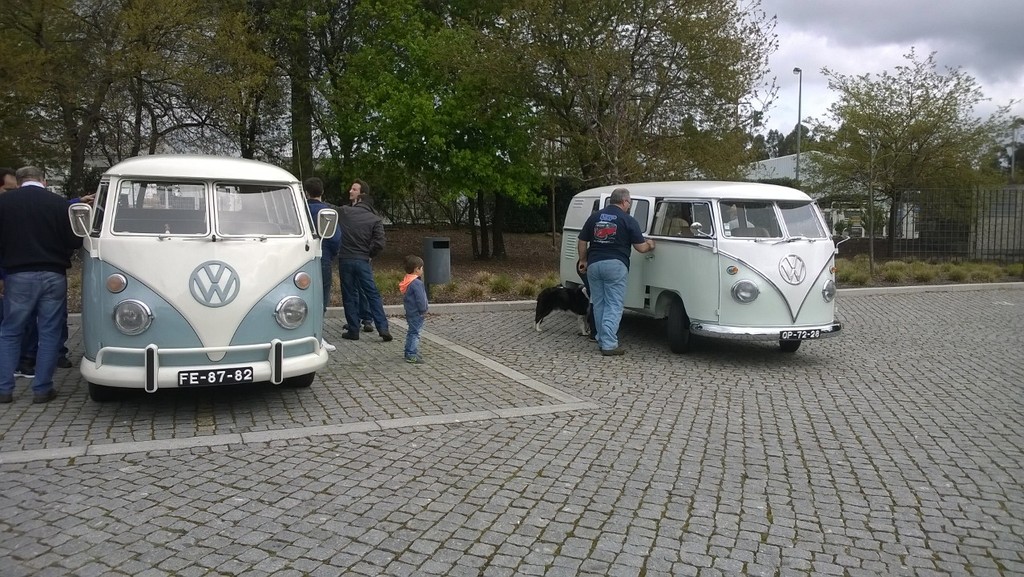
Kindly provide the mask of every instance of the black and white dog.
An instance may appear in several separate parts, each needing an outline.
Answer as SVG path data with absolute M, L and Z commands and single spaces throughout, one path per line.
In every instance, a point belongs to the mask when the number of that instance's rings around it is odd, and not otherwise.
M 577 315 L 579 334 L 584 335 L 589 334 L 587 323 L 587 311 L 589 303 L 589 299 L 583 286 L 569 288 L 559 285 L 543 289 L 538 295 L 537 300 L 535 319 L 535 327 L 537 331 L 542 331 L 541 326 L 545 318 L 555 310 L 568 311 Z

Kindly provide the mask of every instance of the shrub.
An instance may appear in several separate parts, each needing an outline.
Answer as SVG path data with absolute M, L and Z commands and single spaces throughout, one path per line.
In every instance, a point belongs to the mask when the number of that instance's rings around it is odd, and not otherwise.
M 969 277 L 972 282 L 993 282 L 1000 278 L 1002 274 L 997 274 L 995 271 L 988 267 L 979 267 L 970 271 Z
M 1010 277 L 1024 277 L 1024 263 L 1018 263 L 1016 264 L 1011 264 L 1004 267 L 1005 274 Z
M 947 278 L 952 281 L 957 282 L 962 282 L 968 278 L 969 272 L 965 268 L 961 267 L 952 267 L 944 271 Z
M 487 289 L 483 284 L 473 283 L 460 287 L 458 292 L 459 296 L 464 299 L 478 299 L 487 293 Z
M 511 291 L 513 284 L 513 279 L 507 274 L 492 275 L 487 284 L 489 287 L 491 292 L 496 293 L 505 293 Z
M 907 263 L 900 261 L 890 261 L 884 263 L 881 268 L 881 276 L 885 281 L 896 283 L 900 282 L 907 276 L 908 268 Z
M 483 285 L 489 284 L 492 277 L 494 277 L 494 274 L 488 271 L 479 271 L 473 275 L 472 282 Z
M 914 262 L 910 268 L 910 273 L 913 279 L 918 282 L 932 282 L 937 277 L 938 273 L 935 266 L 922 262 Z
M 539 292 L 539 288 L 535 281 L 527 279 L 524 279 L 517 282 L 513 292 L 518 296 L 526 298 L 535 298 Z
M 867 272 L 857 271 L 850 275 L 848 282 L 853 285 L 862 286 L 869 284 L 870 280 L 870 276 Z

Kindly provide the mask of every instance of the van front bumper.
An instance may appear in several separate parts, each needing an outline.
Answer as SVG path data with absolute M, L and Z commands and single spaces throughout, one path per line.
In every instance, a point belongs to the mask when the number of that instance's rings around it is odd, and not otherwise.
M 697 335 L 720 339 L 754 341 L 803 340 L 810 340 L 837 336 L 842 329 L 842 323 L 834 322 L 828 324 L 811 326 L 751 327 L 743 327 L 715 325 L 699 322 L 693 322 L 690 326 L 690 333 Z M 783 332 L 788 333 L 797 333 L 794 338 L 782 339 Z
M 138 389 L 154 392 L 160 388 L 179 388 L 179 373 L 186 371 L 216 371 L 225 367 L 215 364 L 161 366 L 161 358 L 172 358 L 176 355 L 213 354 L 256 350 L 267 352 L 266 360 L 232 364 L 231 369 L 240 364 L 252 369 L 252 382 L 269 382 L 279 385 L 284 379 L 316 372 L 327 364 L 328 356 L 315 336 L 287 341 L 276 340 L 266 343 L 217 347 L 160 349 L 155 343 L 143 349 L 118 347 L 105 347 L 100 349 L 94 361 L 83 357 L 80 366 L 81 374 L 88 382 L 105 386 Z M 142 366 L 126 366 L 104 363 L 104 356 L 115 353 L 138 355 L 142 358 Z M 313 353 L 290 356 L 285 355 L 286 348 L 304 344 L 307 348 L 313 344 Z

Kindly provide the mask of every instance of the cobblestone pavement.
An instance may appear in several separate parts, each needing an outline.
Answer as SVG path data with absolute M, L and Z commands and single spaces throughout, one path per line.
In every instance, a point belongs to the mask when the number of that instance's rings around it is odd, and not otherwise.
M 341 319 L 331 318 L 328 338 L 339 346 L 327 369 L 309 390 L 261 387 L 140 393 L 111 404 L 91 403 L 75 370 L 61 371 L 60 397 L 47 405 L 32 405 L 25 379 L 19 379 L 14 403 L 0 408 L 0 575 L 252 575 L 612 575 L 1024 575 L 1024 287 L 981 290 L 840 295 L 842 337 L 804 344 L 797 354 L 781 354 L 775 345 L 698 341 L 693 354 L 673 356 L 662 341 L 660 322 L 628 315 L 621 328 L 626 357 L 600 357 L 567 314 L 555 314 L 537 334 L 529 310 L 431 315 L 427 321 L 423 366 L 402 362 L 403 324 L 395 319 L 391 344 L 365 334 L 358 343 L 340 340 Z

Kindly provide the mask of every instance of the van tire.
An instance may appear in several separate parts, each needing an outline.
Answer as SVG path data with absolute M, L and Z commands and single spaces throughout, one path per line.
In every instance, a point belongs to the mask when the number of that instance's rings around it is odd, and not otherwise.
M 689 326 L 690 322 L 682 302 L 678 298 L 674 298 L 669 305 L 667 320 L 667 338 L 672 352 L 680 354 L 690 351 L 690 333 Z
M 282 385 L 289 388 L 307 388 L 311 386 L 315 378 L 316 374 L 315 372 L 287 378 L 283 380 Z
M 92 401 L 100 403 L 117 400 L 121 397 L 121 392 L 118 388 L 99 385 L 88 381 L 88 390 L 89 396 Z
M 779 343 L 781 351 L 785 353 L 794 353 L 798 350 L 800 346 L 802 341 L 796 340 L 780 340 Z

